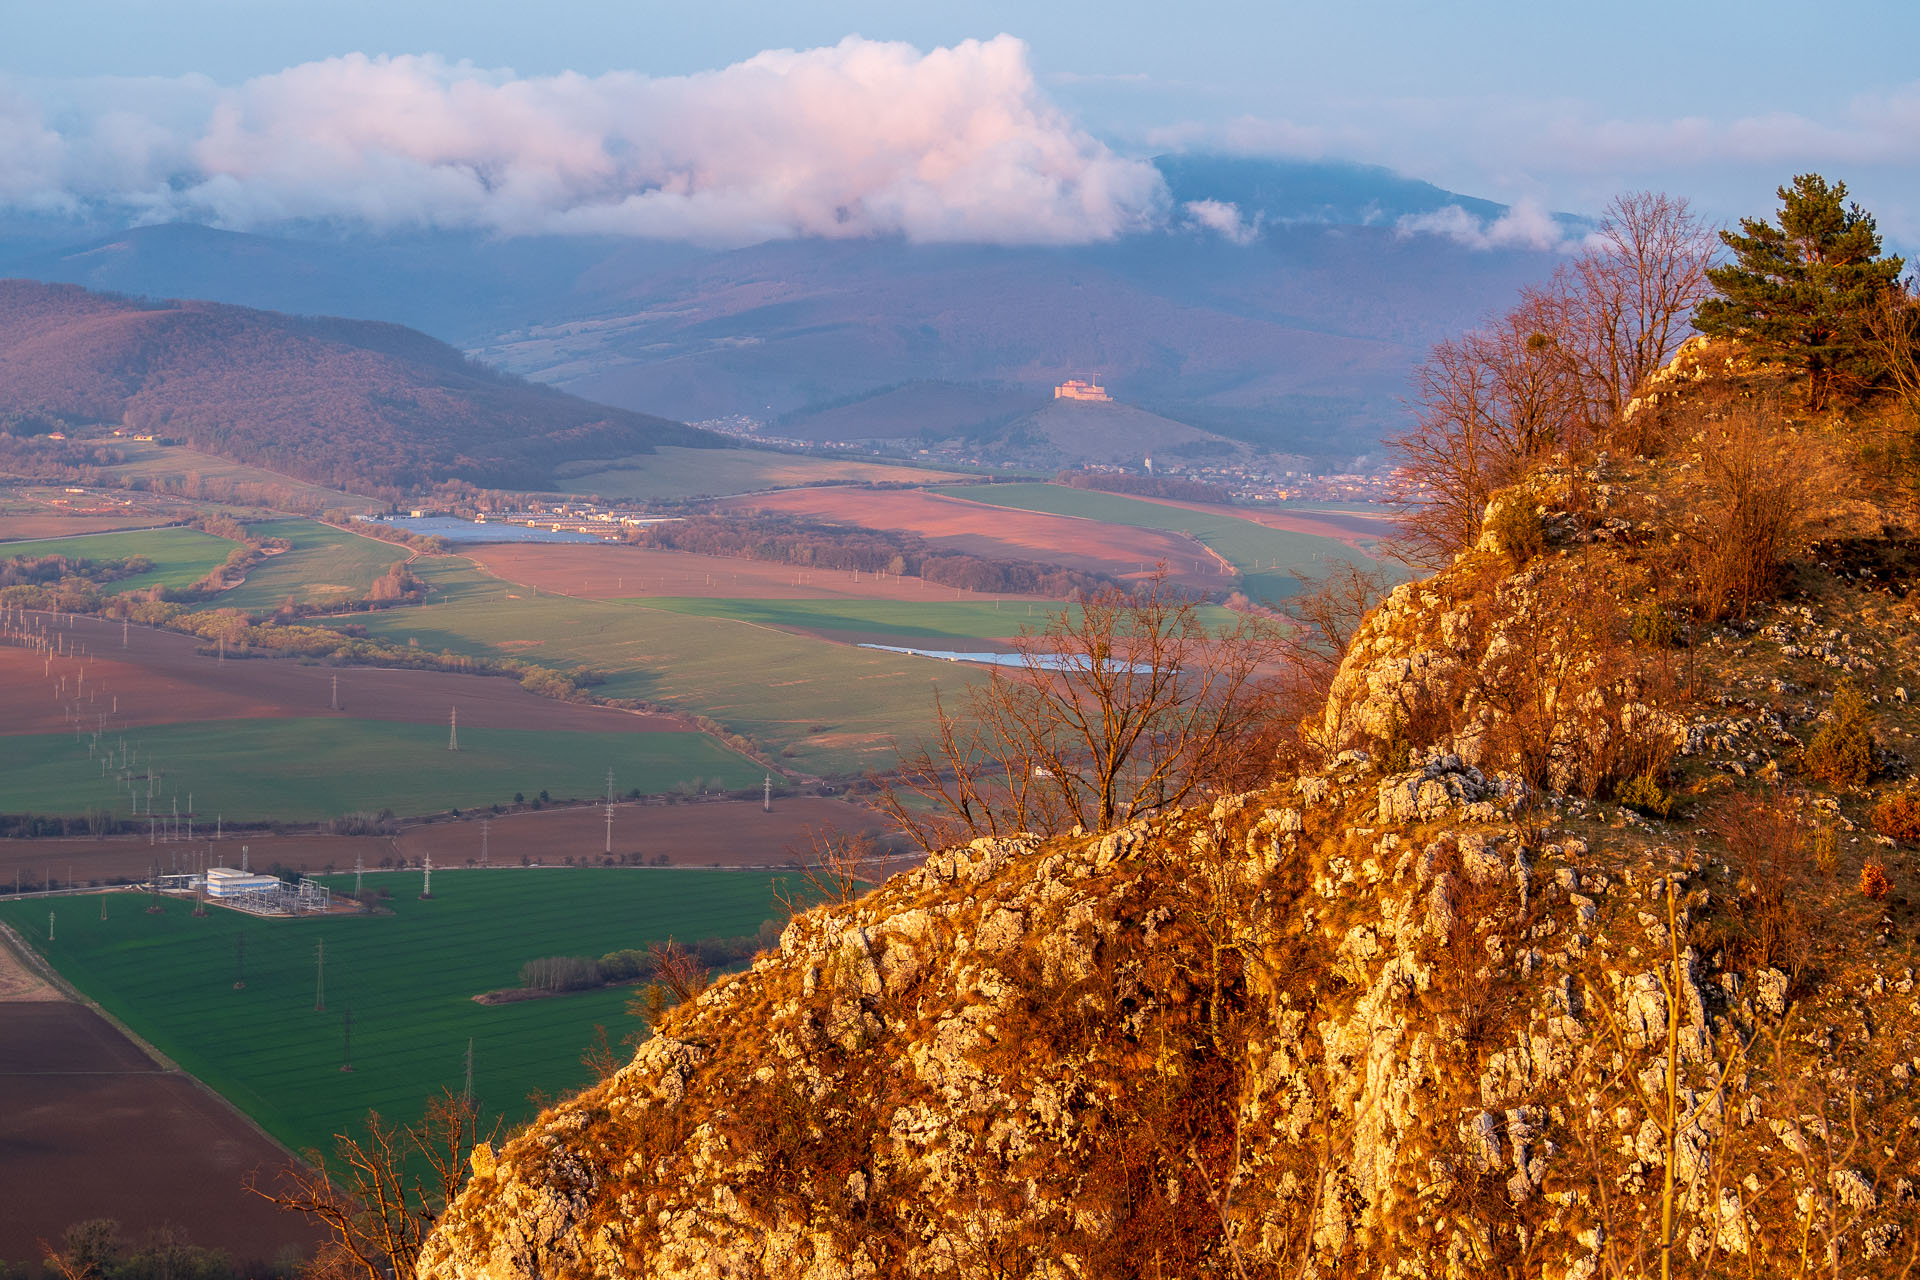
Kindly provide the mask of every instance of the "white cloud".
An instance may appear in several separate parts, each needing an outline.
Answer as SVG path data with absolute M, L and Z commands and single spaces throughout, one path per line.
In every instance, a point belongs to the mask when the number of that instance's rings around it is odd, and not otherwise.
M 223 88 L 197 77 L 170 81 L 112 80 L 0 90 L 0 203 L 50 209 L 95 202 L 130 207 L 153 217 L 197 217 L 242 230 L 295 219 L 338 219 L 377 227 L 475 227 L 508 233 L 597 232 L 737 245 L 776 237 L 898 235 L 914 241 L 1072 243 L 1110 239 L 1164 219 L 1166 189 L 1150 164 L 1121 157 L 1080 129 L 1039 90 L 1023 43 L 1005 35 L 928 51 L 851 37 L 830 48 L 771 51 L 717 71 L 661 79 L 630 73 L 525 77 L 428 56 L 329 58 Z
M 1259 239 L 1261 218 L 1258 214 L 1251 222 L 1245 219 L 1236 203 L 1205 199 L 1186 202 L 1182 207 L 1189 226 L 1216 233 L 1232 244 L 1246 246 Z
M 1431 212 L 1400 217 L 1395 224 L 1399 235 L 1429 234 L 1440 235 L 1477 250 L 1506 249 L 1554 250 L 1569 246 L 1570 242 L 1566 231 L 1549 212 L 1535 202 L 1523 200 L 1509 208 L 1496 219 L 1481 219 L 1457 204 Z

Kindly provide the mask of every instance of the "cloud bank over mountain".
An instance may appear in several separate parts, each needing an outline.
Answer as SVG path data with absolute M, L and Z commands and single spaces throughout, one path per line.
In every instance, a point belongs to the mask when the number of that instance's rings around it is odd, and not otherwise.
M 597 232 L 733 246 L 792 236 L 897 236 L 916 242 L 1071 244 L 1104 241 L 1165 222 L 1167 187 L 1151 163 L 1121 156 L 1083 130 L 1040 89 L 1023 42 L 1006 35 L 929 50 L 850 37 L 828 48 L 768 51 L 716 71 L 664 78 L 625 72 L 528 76 L 425 56 L 331 57 L 224 87 L 201 76 L 0 84 L 0 206 L 54 214 L 113 207 L 150 222 L 192 218 L 239 230 L 320 218 L 391 230 L 419 227 L 472 228 L 511 234 Z

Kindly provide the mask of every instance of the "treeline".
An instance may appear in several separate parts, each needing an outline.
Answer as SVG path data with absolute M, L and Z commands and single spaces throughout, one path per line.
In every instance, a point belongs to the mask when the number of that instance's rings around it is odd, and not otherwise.
M 99 837 L 115 834 L 129 826 L 103 805 L 88 809 L 79 815 L 39 815 L 29 812 L 9 814 L 0 812 L 0 838 L 63 837 L 85 835 Z
M 863 529 L 772 515 L 733 517 L 694 516 L 674 523 L 636 527 L 627 531 L 624 539 L 633 545 L 715 556 L 741 558 L 819 569 L 868 572 L 917 577 L 934 584 L 980 592 L 1068 596 L 1076 592 L 1089 593 L 1115 584 L 1109 576 L 1038 562 L 997 560 L 936 548 L 923 538 L 902 532 Z
M 606 986 L 652 982 L 660 977 L 660 953 L 656 950 L 620 949 L 598 957 L 582 956 L 548 956 L 529 961 L 521 967 L 519 976 L 522 989 L 552 993 L 585 990 Z M 680 948 L 702 969 L 713 970 L 748 960 L 778 943 L 782 927 L 773 920 L 766 920 L 755 934 L 705 939 Z
M 1056 483 L 1072 488 L 1179 501 L 1186 501 L 1225 505 L 1231 504 L 1233 498 L 1226 488 L 1215 484 L 1179 477 L 1137 476 L 1114 472 L 1071 470 L 1059 473 L 1055 478 Z
M 154 563 L 145 555 L 101 560 L 68 557 L 58 554 L 38 557 L 22 556 L 0 560 L 0 588 L 57 584 L 69 578 L 96 584 L 121 580 L 151 571 Z
M 144 1243 L 134 1244 L 123 1238 L 118 1220 L 101 1218 L 72 1223 L 62 1232 L 57 1248 L 50 1242 L 42 1242 L 46 1252 L 41 1264 L 45 1270 L 0 1262 L 0 1280 L 27 1280 L 30 1275 L 88 1277 L 92 1280 L 268 1280 L 281 1280 L 305 1273 L 305 1263 L 294 1249 L 269 1263 L 237 1264 L 226 1251 L 193 1245 L 181 1230 L 167 1225 L 149 1233 Z

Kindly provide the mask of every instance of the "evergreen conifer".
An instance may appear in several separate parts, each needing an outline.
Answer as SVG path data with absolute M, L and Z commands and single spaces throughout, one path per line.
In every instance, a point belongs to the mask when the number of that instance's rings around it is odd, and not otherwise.
M 1881 242 L 1874 219 L 1856 204 L 1847 204 L 1845 182 L 1829 183 L 1818 174 L 1802 174 L 1776 192 L 1781 201 L 1778 226 L 1763 219 L 1741 219 L 1741 233 L 1722 231 L 1721 238 L 1736 258 L 1706 273 L 1716 293 L 1696 311 L 1694 326 L 1709 336 L 1739 338 L 1763 358 L 1776 361 L 1807 375 L 1809 406 L 1823 408 L 1837 388 L 1869 384 L 1877 374 L 1866 323 L 1875 303 L 1896 283 L 1905 264 L 1899 256 L 1881 256 Z

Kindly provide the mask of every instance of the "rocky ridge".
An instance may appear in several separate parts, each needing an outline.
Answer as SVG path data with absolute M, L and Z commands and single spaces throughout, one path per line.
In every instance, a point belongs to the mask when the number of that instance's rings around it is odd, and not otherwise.
M 1920 1031 L 1910 853 L 1868 823 L 1874 788 L 1821 788 L 1796 773 L 1797 750 L 1828 718 L 1839 679 L 1854 681 L 1877 710 L 1877 762 L 1885 785 L 1906 786 L 1907 700 L 1920 634 L 1907 596 L 1833 547 L 1894 537 L 1844 505 L 1813 521 L 1783 598 L 1741 620 L 1670 634 L 1652 553 L 1676 543 L 1698 462 L 1682 458 L 1549 466 L 1494 500 L 1528 514 L 1519 548 L 1495 532 L 1444 572 L 1396 590 L 1355 637 L 1320 724 L 1326 767 L 1103 835 L 974 841 L 874 890 L 797 916 L 772 952 L 674 1012 L 628 1066 L 473 1161 L 473 1177 L 426 1246 L 423 1278 L 1235 1275 L 1588 1277 L 1658 1273 L 1662 1218 L 1671 1215 L 1674 1273 L 1902 1275 L 1917 1255 Z M 1670 776 L 1667 816 L 1620 802 L 1627 779 Z M 1891 870 L 1895 894 L 1872 900 L 1851 887 L 1868 858 Z

